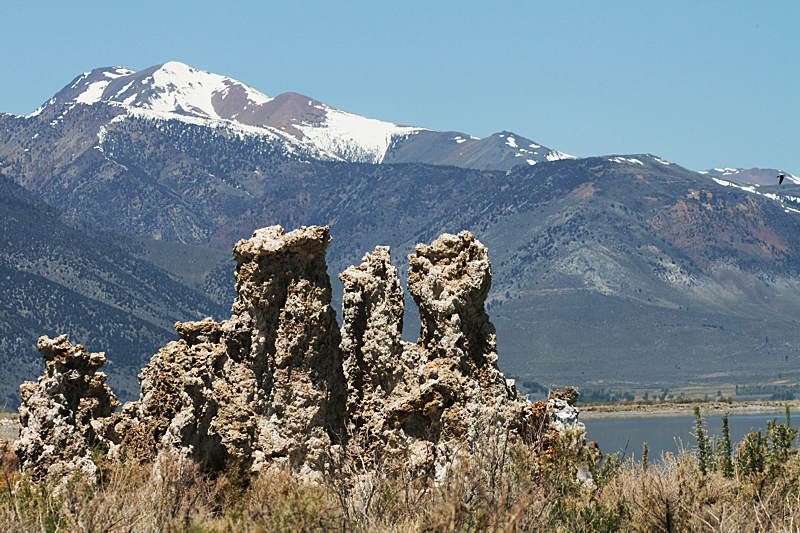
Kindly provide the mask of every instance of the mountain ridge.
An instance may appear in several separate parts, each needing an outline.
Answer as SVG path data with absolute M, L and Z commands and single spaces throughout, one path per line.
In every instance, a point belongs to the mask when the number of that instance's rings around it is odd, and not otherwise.
M 68 333 L 77 341 L 107 352 L 114 365 L 111 369 L 111 380 L 120 385 L 125 396 L 131 398 L 136 394 L 135 375 L 138 369 L 161 344 L 176 337 L 172 329 L 173 322 L 186 317 L 221 316 L 225 310 L 225 304 L 212 301 L 207 295 L 179 281 L 175 276 L 136 256 L 144 253 L 142 241 L 133 242 L 133 238 L 94 228 L 64 215 L 6 177 L 0 176 L 0 296 L 4 304 L 0 317 L 0 344 L 3 354 L 0 363 L 5 369 L 0 380 L 0 403 L 5 396 L 13 404 L 19 401 L 18 390 L 21 380 L 34 378 L 41 367 L 41 358 L 37 356 L 36 341 L 43 334 Z
M 29 116 L 34 117 L 48 108 L 80 103 L 92 105 L 102 102 L 181 117 L 193 117 L 211 120 L 219 120 L 263 130 L 263 134 L 281 136 L 288 142 L 295 142 L 307 149 L 317 152 L 315 158 L 356 162 L 383 163 L 390 150 L 392 154 L 388 162 L 422 162 L 434 164 L 453 164 L 470 168 L 507 170 L 516 164 L 533 164 L 542 161 L 573 157 L 537 144 L 534 151 L 509 143 L 499 158 L 458 157 L 465 141 L 470 145 L 495 144 L 490 137 L 482 140 L 459 132 L 442 132 L 373 119 L 340 110 L 298 93 L 283 93 L 273 98 L 231 78 L 203 71 L 176 61 L 172 61 L 136 72 L 123 67 L 107 67 L 95 69 L 79 76 Z M 423 133 L 428 138 L 436 138 L 442 152 L 437 158 L 428 150 L 424 157 L 416 155 L 420 144 L 408 140 L 416 133 Z
M 800 379 L 796 341 L 800 316 L 800 186 L 790 182 L 759 185 L 694 172 L 652 154 L 620 154 L 578 159 L 551 157 L 537 143 L 507 131 L 479 140 L 463 134 L 419 129 L 393 140 L 381 163 L 349 161 L 302 142 L 287 131 L 192 114 L 145 108 L 112 101 L 77 102 L 80 88 L 107 81 L 92 94 L 125 93 L 130 70 L 114 69 L 74 80 L 70 101 L 56 102 L 27 117 L 0 114 L 0 173 L 41 197 L 66 218 L 124 234 L 197 246 L 180 253 L 197 256 L 204 267 L 179 275 L 170 291 L 201 290 L 216 304 L 231 300 L 220 279 L 231 276 L 230 265 L 213 259 L 258 228 L 278 224 L 289 230 L 306 225 L 330 225 L 333 238 L 327 255 L 335 302 L 342 294 L 336 275 L 379 245 L 390 245 L 402 281 L 409 269 L 404 258 L 419 243 L 430 243 L 443 232 L 472 231 L 488 248 L 495 278 L 486 303 L 497 327 L 503 370 L 541 382 L 580 385 L 603 383 L 689 383 L 695 380 L 774 380 L 779 375 Z M 80 314 L 80 323 L 63 322 L 64 307 L 47 307 L 45 290 L 29 291 L 20 312 L 0 319 L 0 331 L 27 330 L 25 339 L 0 336 L 0 343 L 29 343 L 35 329 L 50 333 L 35 314 L 41 308 L 45 323 L 84 330 L 94 327 L 89 313 Z M 19 296 L 35 285 L 50 287 L 58 282 L 12 266 L 25 259 L 9 252 L 8 290 Z M 321 114 L 323 110 L 301 95 L 288 94 L 272 116 L 289 129 L 300 110 Z M 149 251 L 131 254 L 164 268 L 174 268 L 174 248 L 149 244 Z M 405 338 L 413 340 L 419 320 L 409 302 Z M 114 307 L 120 325 L 148 318 Z M 87 298 L 68 287 L 63 303 Z M 45 236 L 50 229 L 32 225 L 32 230 Z M 161 323 L 156 334 L 164 335 L 170 324 Z M 101 305 L 90 298 L 78 307 Z M 23 226 L 9 223 L 20 236 Z M 542 159 L 525 162 L 529 153 Z

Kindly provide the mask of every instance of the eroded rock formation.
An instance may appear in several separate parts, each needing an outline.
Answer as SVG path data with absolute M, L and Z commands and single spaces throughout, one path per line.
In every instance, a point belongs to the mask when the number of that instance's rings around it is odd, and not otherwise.
M 419 245 L 409 259 L 410 265 L 408 287 L 420 309 L 422 324 L 419 345 L 400 342 L 403 294 L 395 270 L 390 266 L 388 249 L 380 247 L 365 256 L 360 267 L 351 267 L 340 276 L 345 286 L 343 340 L 346 373 L 350 387 L 351 419 L 354 428 L 365 434 L 375 462 L 441 477 L 453 463 L 474 453 L 477 446 L 499 445 L 509 438 L 529 442 L 533 440 L 536 425 L 543 421 L 518 398 L 515 389 L 498 371 L 495 332 L 484 309 L 484 302 L 491 284 L 491 271 L 486 248 L 468 231 L 456 235 L 444 234 L 429 246 Z
M 230 319 L 218 324 L 209 319 L 196 322 L 178 323 L 175 327 L 181 338 L 160 350 L 140 374 L 141 400 L 128 404 L 112 419 L 104 436 L 116 447 L 128 449 L 141 459 L 151 459 L 165 449 L 212 466 L 234 461 L 257 470 L 272 464 L 284 465 L 307 475 L 325 470 L 325 462 L 344 434 L 346 389 L 339 346 L 339 332 L 334 312 L 330 306 L 331 290 L 324 256 L 330 239 L 327 227 L 302 228 L 289 233 L 276 226 L 256 231 L 251 239 L 239 241 L 234 249 L 237 294 Z
M 492 281 L 487 249 L 469 232 L 442 235 L 429 246 L 419 244 L 410 259 L 408 287 L 423 317 L 419 344 L 402 342 L 403 291 L 387 247 L 378 247 L 339 276 L 344 285 L 343 326 L 338 330 L 324 255 L 330 238 L 327 227 L 306 227 L 287 233 L 275 226 L 256 231 L 252 238 L 235 244 L 237 295 L 230 319 L 217 324 L 210 319 L 176 324 L 180 339 L 163 347 L 140 373 L 141 398 L 112 414 L 117 403 L 97 369 L 105 358 L 69 344 L 63 335 L 53 342 L 43 337 L 40 348 L 49 365 L 39 384 L 23 384 L 23 437 L 17 451 L 27 466 L 42 476 L 75 468 L 89 469 L 91 445 L 102 442 L 114 453 L 122 451 L 147 462 L 167 453 L 197 460 L 212 470 L 232 461 L 256 471 L 272 467 L 287 467 L 310 479 L 335 467 L 355 447 L 366 469 L 378 466 L 441 478 L 449 467 L 490 446 L 504 446 L 511 441 L 531 443 L 544 436 L 548 409 L 542 404 L 531 406 L 518 398 L 514 385 L 499 372 L 495 331 L 483 307 Z
M 106 361 L 104 353 L 91 353 L 82 346 L 70 344 L 65 334 L 53 339 L 44 336 L 39 339 L 38 348 L 45 360 L 45 372 L 37 382 L 26 382 L 21 385 L 20 435 L 14 446 L 15 451 L 25 469 L 30 471 L 33 479 L 68 475 L 80 470 L 94 480 L 98 469 L 92 461 L 92 446 L 102 425 L 101 421 L 108 418 L 120 403 L 105 383 L 108 376 L 98 371 Z
M 344 287 L 342 308 L 343 316 L 342 339 L 341 344 L 345 374 L 348 386 L 347 411 L 354 428 L 366 423 L 373 427 L 379 425 L 381 414 L 389 397 L 404 373 L 404 368 L 402 330 L 404 307 L 404 296 L 396 268 L 391 265 L 389 247 L 378 246 L 374 251 L 365 255 L 361 265 L 350 267 L 339 275 Z M 377 415 L 379 419 L 372 419 Z

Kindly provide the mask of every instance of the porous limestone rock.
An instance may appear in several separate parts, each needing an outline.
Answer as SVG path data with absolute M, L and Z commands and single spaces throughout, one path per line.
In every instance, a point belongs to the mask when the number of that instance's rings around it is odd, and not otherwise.
M 396 270 L 390 267 L 388 249 L 380 247 L 366 256 L 359 267 L 351 267 L 340 276 L 345 284 L 343 346 L 352 402 L 350 411 L 367 437 L 370 460 L 390 467 L 440 478 L 458 461 L 485 447 L 502 447 L 508 439 L 531 443 L 541 416 L 518 399 L 513 384 L 507 383 L 497 367 L 495 332 L 484 309 L 484 302 L 491 283 L 491 272 L 486 248 L 466 230 L 458 235 L 444 234 L 429 246 L 417 245 L 415 254 L 410 256 L 408 287 L 420 309 L 422 323 L 419 345 L 400 343 L 399 336 L 402 320 L 402 292 L 396 279 Z M 377 387 L 366 379 L 365 375 L 373 376 L 390 387 Z M 395 357 L 394 365 L 386 365 L 390 357 Z
M 496 334 L 483 305 L 491 285 L 491 269 L 487 249 L 469 231 L 462 231 L 457 235 L 443 234 L 430 245 L 418 244 L 415 253 L 409 256 L 408 288 L 419 308 L 421 323 L 419 344 L 431 360 L 442 358 L 457 362 L 461 373 L 479 381 L 489 396 L 503 396 L 511 392 L 497 370 L 497 357 Z
M 548 413 L 549 414 L 548 421 L 558 432 L 563 433 L 567 431 L 585 431 L 585 425 L 578 421 L 579 410 L 575 406 L 571 405 L 565 400 L 558 398 L 552 398 L 547 401 Z
M 553 390 L 548 394 L 548 400 L 557 399 L 564 400 L 569 406 L 574 406 L 579 396 L 580 392 L 578 388 L 571 386 L 567 386 L 566 388 Z
M 499 371 L 495 331 L 483 306 L 492 281 L 487 249 L 469 232 L 442 235 L 430 245 L 419 245 L 410 257 L 408 288 L 420 310 L 422 323 L 418 345 L 401 341 L 404 295 L 387 247 L 378 247 L 340 275 L 344 288 L 342 329 L 337 328 L 325 255 L 330 238 L 327 227 L 306 227 L 287 233 L 279 226 L 260 229 L 235 245 L 237 295 L 230 319 L 218 323 L 210 319 L 175 324 L 180 339 L 163 347 L 140 373 L 141 397 L 112 414 L 117 403 L 97 369 L 105 358 L 68 344 L 63 336 L 53 341 L 43 338 L 40 348 L 48 361 L 45 375 L 38 384 L 23 384 L 23 438 L 17 449 L 27 468 L 35 469 L 37 477 L 83 468 L 92 470 L 90 447 L 99 438 L 113 451 L 147 462 L 174 455 L 197 461 L 211 470 L 233 463 L 256 470 L 285 466 L 305 479 L 314 479 L 357 458 L 357 477 L 379 469 L 442 479 L 449 469 L 485 453 L 501 453 L 514 442 L 531 444 L 553 436 L 546 404 L 529 404 L 519 399 L 514 384 Z
M 330 239 L 328 227 L 306 227 L 287 233 L 278 225 L 256 231 L 251 239 L 239 241 L 235 247 L 237 297 L 232 309 L 233 330 L 245 332 L 244 346 L 249 344 L 250 351 L 244 354 L 256 380 L 251 405 L 256 417 L 254 456 L 256 467 L 278 461 L 307 474 L 323 471 L 330 451 L 344 436 L 347 391 L 343 373 L 339 330 L 335 313 L 331 306 L 331 289 L 325 256 Z M 236 408 L 226 410 L 220 422 L 240 420 L 243 414 Z M 234 391 L 237 401 L 247 401 L 243 391 Z
M 92 480 L 96 479 L 97 469 L 92 460 L 92 448 L 96 443 L 97 430 L 101 427 L 101 420 L 109 417 L 120 403 L 106 384 L 107 376 L 99 370 L 106 361 L 105 353 L 91 353 L 82 346 L 70 344 L 66 334 L 53 339 L 44 336 L 39 339 L 38 348 L 45 360 L 45 372 L 37 382 L 26 382 L 21 385 L 20 430 L 19 438 L 13 446 L 24 468 L 30 471 L 33 480 L 68 475 L 82 470 Z
M 391 265 L 389 247 L 377 246 L 374 251 L 365 255 L 360 266 L 351 266 L 339 275 L 344 287 L 342 307 L 343 321 L 341 332 L 341 346 L 344 370 L 348 388 L 347 411 L 354 427 L 360 427 L 369 419 L 371 425 L 377 425 L 379 421 L 370 419 L 375 416 L 381 416 L 389 396 L 403 374 L 402 360 L 403 350 L 402 332 L 404 305 L 403 289 L 400 284 L 397 269 Z
M 585 425 L 578 421 L 579 409 L 575 406 L 580 392 L 578 388 L 571 386 L 560 389 L 556 389 L 551 391 L 548 395 L 547 406 L 549 415 L 548 418 L 549 424 L 560 433 L 571 432 L 585 432 Z
M 221 327 L 209 318 L 199 322 L 177 323 L 175 327 L 181 337 L 180 341 L 170 342 L 155 355 L 139 375 L 141 393 L 139 402 L 127 402 L 120 413 L 115 413 L 105 426 L 104 436 L 115 453 L 123 449 L 127 454 L 140 460 L 152 460 L 161 452 L 168 452 L 203 463 L 220 464 L 229 458 L 220 436 L 211 430 L 211 424 L 219 409 L 219 398 L 214 392 L 215 383 L 219 381 L 222 366 L 226 357 L 225 347 L 208 335 L 209 331 Z
M 140 374 L 141 400 L 125 406 L 109 425 L 107 437 L 114 446 L 133 451 L 138 458 L 149 459 L 164 450 L 214 466 L 233 460 L 256 470 L 277 463 L 308 475 L 325 470 L 325 463 L 344 434 L 346 392 L 335 312 L 330 306 L 331 290 L 324 256 L 330 239 L 328 227 L 304 227 L 286 234 L 278 225 L 256 231 L 251 239 L 239 241 L 235 247 L 237 296 L 233 305 L 231 319 L 218 324 L 209 319 L 175 324 L 181 339 L 160 350 Z

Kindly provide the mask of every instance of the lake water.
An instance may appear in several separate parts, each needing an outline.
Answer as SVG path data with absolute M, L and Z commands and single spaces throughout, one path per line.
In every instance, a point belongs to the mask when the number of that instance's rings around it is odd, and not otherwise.
M 617 452 L 624 452 L 625 457 L 634 457 L 641 460 L 643 445 L 647 441 L 649 450 L 648 455 L 651 460 L 660 458 L 663 453 L 670 452 L 677 455 L 681 449 L 697 451 L 695 416 L 653 416 L 651 417 L 626 417 L 587 419 L 578 418 L 586 425 L 586 440 L 597 442 L 605 456 Z M 778 423 L 785 422 L 785 412 L 765 414 L 732 414 L 728 416 L 730 438 L 735 452 L 737 445 L 750 430 L 766 431 L 767 421 L 777 418 Z M 722 437 L 722 417 L 724 413 L 706 415 L 701 412 L 703 427 L 710 436 Z M 792 427 L 797 427 L 800 422 L 800 414 L 792 411 Z

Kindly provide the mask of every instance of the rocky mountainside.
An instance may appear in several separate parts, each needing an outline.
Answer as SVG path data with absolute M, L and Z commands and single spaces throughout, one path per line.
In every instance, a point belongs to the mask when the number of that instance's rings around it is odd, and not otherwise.
M 716 168 L 701 172 L 713 178 L 734 182 L 744 185 L 771 186 L 778 185 L 777 175 L 783 173 L 786 177 L 784 183 L 788 185 L 795 185 L 800 184 L 800 179 L 789 173 L 785 173 L 779 170 L 775 169 L 752 168 L 748 169 L 738 168 Z
M 174 273 L 173 281 L 203 290 L 217 302 L 230 302 L 231 266 L 213 259 L 259 228 L 278 224 L 286 228 L 328 224 L 334 237 L 327 252 L 335 307 L 341 306 L 343 288 L 336 275 L 378 245 L 389 245 L 403 281 L 415 242 L 431 242 L 438 234 L 470 230 L 489 248 L 494 276 L 486 304 L 498 331 L 499 364 L 504 371 L 546 383 L 583 385 L 745 382 L 797 378 L 797 340 L 800 313 L 799 186 L 791 182 L 757 185 L 730 177 L 696 173 L 649 154 L 550 160 L 546 156 L 527 165 L 496 164 L 509 170 L 480 170 L 491 162 L 518 160 L 519 149 L 538 151 L 534 143 L 506 131 L 481 141 L 454 134 L 450 145 L 434 132 L 408 130 L 389 144 L 382 164 L 348 161 L 284 128 L 248 125 L 225 117 L 221 106 L 209 109 L 180 102 L 180 114 L 165 96 L 141 100 L 146 92 L 127 92 L 138 83 L 155 85 L 161 68 L 145 74 L 121 70 L 97 71 L 77 81 L 30 117 L 0 115 L 0 171 L 70 217 L 107 230 L 152 239 L 138 258 Z M 186 243 L 205 267 L 193 273 L 177 272 L 170 243 Z M 415 307 L 408 302 L 403 337 L 415 341 L 420 329 Z M 476 168 L 463 168 L 451 145 L 462 146 Z M 424 163 L 404 163 L 406 142 Z M 254 105 L 265 100 L 243 88 L 235 90 Z M 214 87 L 233 87 L 233 81 L 216 77 Z M 7 318 L 7 331 L 19 329 L 17 316 Z M 31 291 L 31 307 L 45 298 Z M 96 351 L 105 345 L 85 341 Z M 197 318 L 190 313 L 169 320 Z
M 188 122 L 200 120 L 221 127 L 243 127 L 249 134 L 272 139 L 279 139 L 301 151 L 310 151 L 319 159 L 374 163 L 389 162 L 415 162 L 456 165 L 468 168 L 505 170 L 519 164 L 527 164 L 573 157 L 505 132 L 483 139 L 456 132 L 441 132 L 418 127 L 404 126 L 361 116 L 334 108 L 306 96 L 295 93 L 284 93 L 273 98 L 231 78 L 199 70 L 178 62 L 172 61 L 136 72 L 120 67 L 99 68 L 79 76 L 31 115 L 35 116 L 49 109 L 80 104 L 111 104 L 133 113 L 143 113 L 151 117 L 181 117 Z
M 0 403 L 7 399 L 12 407 L 19 402 L 19 381 L 41 372 L 41 361 L 35 349 L 36 339 L 45 332 L 52 334 L 67 332 L 75 338 L 106 351 L 113 364 L 109 370 L 113 382 L 127 399 L 139 394 L 134 377 L 142 365 L 163 342 L 176 337 L 171 327 L 175 321 L 186 317 L 221 316 L 230 304 L 213 302 L 203 291 L 191 288 L 166 271 L 139 257 L 147 256 L 150 247 L 147 241 L 96 229 L 67 218 L 9 179 L 0 176 L 0 298 L 4 304 L 0 310 L 0 366 Z M 195 281 L 198 286 L 202 281 L 199 274 Z M 215 253 L 211 265 L 220 258 Z

